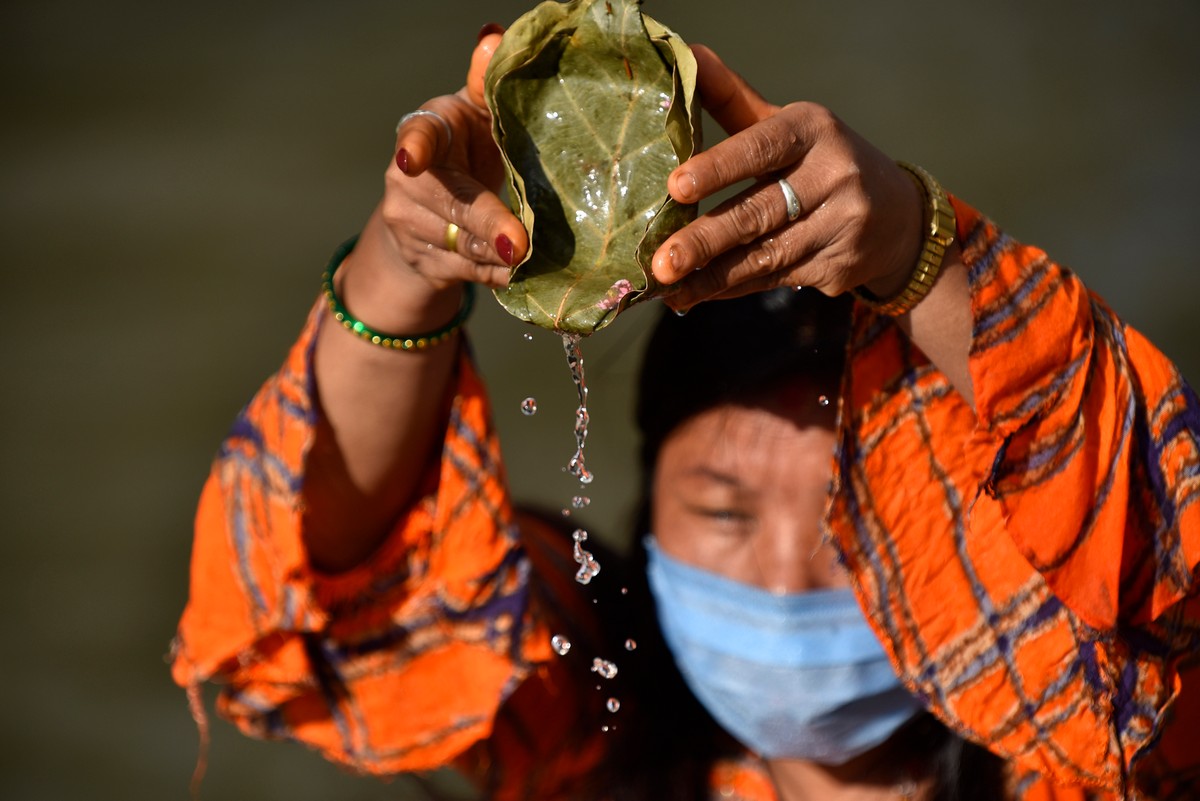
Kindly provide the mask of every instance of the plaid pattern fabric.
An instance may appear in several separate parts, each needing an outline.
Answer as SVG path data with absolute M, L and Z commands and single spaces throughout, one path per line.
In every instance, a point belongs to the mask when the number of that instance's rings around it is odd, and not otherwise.
M 1200 644 L 1196 576 L 1200 554 L 1199 403 L 1170 363 L 1045 254 L 1010 240 L 968 206 L 955 200 L 964 260 L 969 268 L 974 326 L 969 365 L 977 402 L 975 413 L 890 321 L 865 311 L 854 322 L 829 526 L 872 624 L 908 687 L 953 729 L 1010 759 L 1015 773 L 1135 798 L 1200 798 L 1198 719 L 1185 713 L 1199 689 L 1194 657 Z
M 1200 615 L 1195 578 L 1200 546 L 1198 519 L 1200 405 L 1169 362 L 1042 253 L 1014 242 L 956 199 L 962 249 L 970 270 L 975 326 L 970 367 L 978 407 L 974 413 L 890 321 L 859 309 L 851 344 L 828 525 L 873 625 L 904 681 L 948 726 L 1010 759 L 1010 796 L 1027 801 L 1198 798 L 1200 696 L 1195 659 Z M 197 513 L 190 596 L 176 640 L 172 675 L 181 686 L 221 680 L 220 712 L 250 735 L 301 741 L 360 771 L 389 773 L 457 764 L 475 775 L 489 775 L 492 798 L 566 798 L 602 756 L 599 741 L 572 730 L 579 684 L 549 652 L 547 618 L 564 613 L 545 591 L 545 559 L 519 543 L 482 384 L 464 356 L 440 466 L 431 466 L 428 492 L 368 563 L 335 578 L 318 575 L 307 566 L 301 541 L 301 485 L 313 428 L 311 353 L 320 305 L 284 364 L 242 412 L 217 456 Z M 714 765 L 713 797 L 771 801 L 774 793 L 760 763 L 748 758 Z
M 384 547 L 365 564 L 336 578 L 317 575 L 306 563 L 301 538 L 301 490 L 305 456 L 313 438 L 311 351 L 321 306 L 317 307 L 282 369 L 268 381 L 239 416 L 218 455 L 200 501 L 192 560 L 191 593 L 175 641 L 173 677 L 182 686 L 217 678 L 224 684 L 218 710 L 250 735 L 303 741 L 332 759 L 369 772 L 387 773 L 443 766 L 491 733 L 497 707 L 550 652 L 546 630 L 535 622 L 528 606 L 528 565 L 518 544 L 483 389 L 465 360 L 438 470 L 431 477 L 429 493 L 398 526 Z

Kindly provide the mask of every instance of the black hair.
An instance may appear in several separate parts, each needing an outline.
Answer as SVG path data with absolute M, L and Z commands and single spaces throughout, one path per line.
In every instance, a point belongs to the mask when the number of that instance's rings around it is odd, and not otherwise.
M 808 382 L 832 398 L 837 394 L 848 333 L 849 297 L 830 298 L 814 290 L 784 288 L 736 299 L 701 304 L 682 317 L 666 311 L 655 328 L 644 354 L 639 378 L 636 420 L 641 437 L 640 462 L 643 479 L 649 480 L 665 436 L 695 414 L 726 402 L 754 405 L 774 389 L 797 380 Z M 648 500 L 648 484 L 643 483 L 643 500 Z

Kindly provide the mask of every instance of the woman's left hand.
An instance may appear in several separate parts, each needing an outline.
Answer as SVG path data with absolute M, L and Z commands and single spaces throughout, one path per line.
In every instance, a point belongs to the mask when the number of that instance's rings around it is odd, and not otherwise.
M 668 191 L 679 202 L 693 203 L 751 178 L 755 183 L 672 235 L 653 256 L 653 272 L 661 283 L 675 285 L 665 293 L 665 300 L 673 309 L 686 309 L 706 299 L 734 297 L 779 286 L 810 286 L 832 296 L 864 284 L 878 296 L 888 296 L 903 287 L 918 257 L 922 240 L 923 198 L 911 178 L 889 158 L 820 105 L 801 102 L 782 107 L 770 104 L 707 48 L 696 46 L 701 102 L 730 137 L 679 166 L 668 179 Z M 790 222 L 780 179 L 788 181 L 800 202 L 800 216 Z

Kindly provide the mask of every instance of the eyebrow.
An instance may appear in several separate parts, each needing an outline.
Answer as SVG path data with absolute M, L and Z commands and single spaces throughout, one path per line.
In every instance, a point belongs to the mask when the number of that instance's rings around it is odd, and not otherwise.
M 683 473 L 683 477 L 695 477 L 707 479 L 715 482 L 731 486 L 742 486 L 740 478 L 733 474 L 723 472 L 703 465 L 699 465 L 686 469 Z

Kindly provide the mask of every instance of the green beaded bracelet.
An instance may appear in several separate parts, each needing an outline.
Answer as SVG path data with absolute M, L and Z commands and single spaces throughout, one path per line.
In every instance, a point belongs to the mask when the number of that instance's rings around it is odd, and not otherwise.
M 322 276 L 322 291 L 334 318 L 347 330 L 366 341 L 382 347 L 404 350 L 419 349 L 435 346 L 446 340 L 466 322 L 474 305 L 475 295 L 474 285 L 468 282 L 464 284 L 463 299 L 458 313 L 447 325 L 432 332 L 410 335 L 388 334 L 374 331 L 361 321 L 351 316 L 339 299 L 334 289 L 333 280 L 334 275 L 358 241 L 357 235 L 344 242 L 336 251 Z

